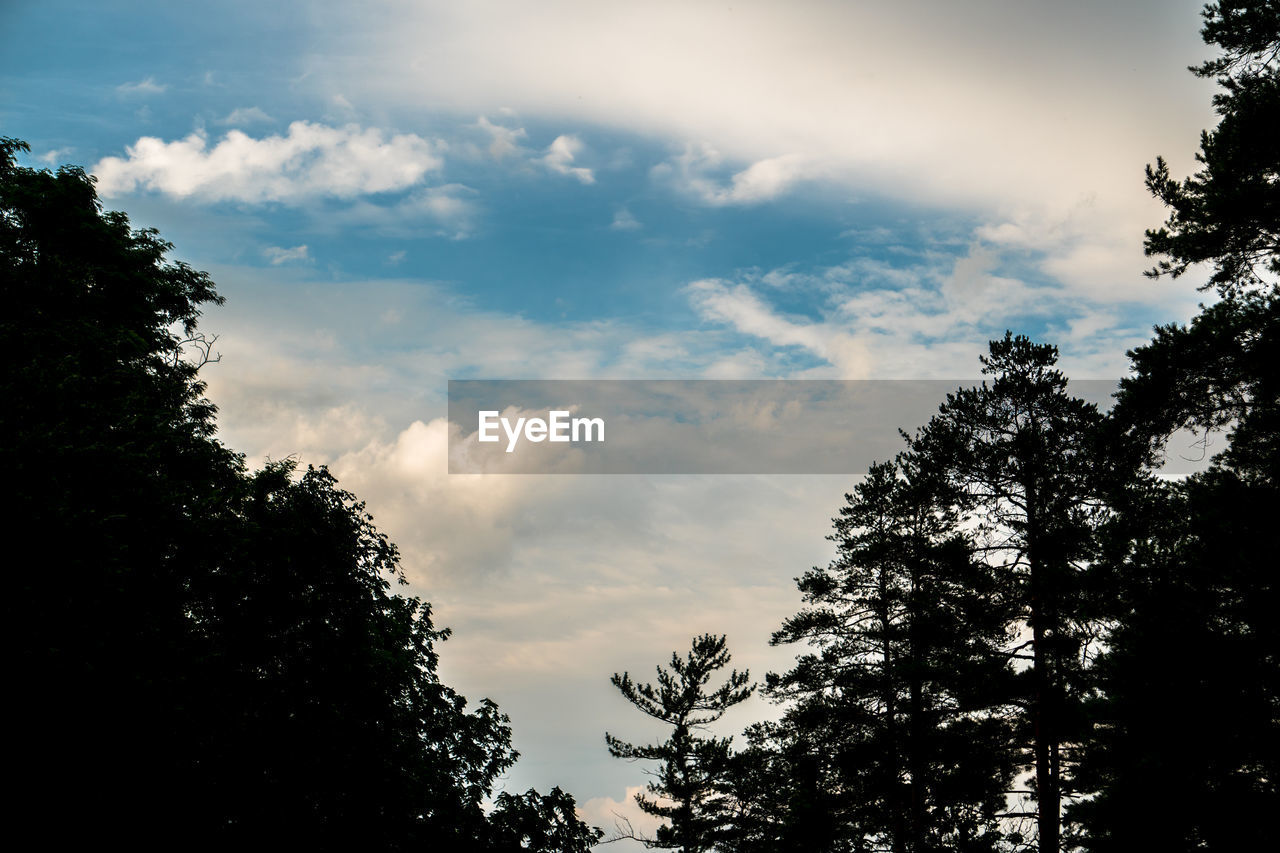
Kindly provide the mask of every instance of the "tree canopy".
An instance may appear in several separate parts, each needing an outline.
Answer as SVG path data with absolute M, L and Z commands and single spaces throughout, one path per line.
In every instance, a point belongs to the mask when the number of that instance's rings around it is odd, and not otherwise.
M 0 461 L 9 476 L 11 507 L 5 528 L 16 555 L 6 605 L 19 729 L 9 766 L 20 783 L 15 806 L 54 848 L 109 840 L 134 846 L 224 849 L 245 844 L 327 849 L 586 850 L 600 835 L 578 819 L 570 794 L 499 795 L 486 814 L 498 776 L 516 760 L 508 719 L 488 699 L 472 706 L 437 677 L 438 648 L 449 632 L 433 626 L 429 604 L 391 590 L 403 578 L 398 553 L 355 497 L 339 488 L 327 470 L 281 462 L 255 472 L 216 439 L 215 406 L 206 398 L 200 368 L 215 355 L 197 323 L 204 308 L 222 303 L 208 276 L 168 257 L 171 248 L 154 230 L 133 230 L 123 213 L 103 211 L 91 177 L 71 166 L 52 172 L 17 165 L 26 144 L 7 138 L 0 141 L 0 374 Z

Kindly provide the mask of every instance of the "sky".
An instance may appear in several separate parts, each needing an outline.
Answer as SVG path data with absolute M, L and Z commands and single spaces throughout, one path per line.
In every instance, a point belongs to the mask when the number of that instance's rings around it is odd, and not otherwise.
M 79 164 L 96 175 L 103 202 L 175 243 L 174 256 L 210 273 L 228 302 L 202 320 L 223 359 L 204 368 L 225 441 L 255 463 L 288 457 L 329 467 L 401 548 L 411 587 L 455 633 L 442 651 L 442 676 L 472 699 L 490 696 L 511 716 L 521 760 L 502 783 L 511 791 L 561 785 L 605 829 L 646 779 L 642 767 L 609 758 L 603 731 L 638 741 L 658 733 L 607 682 L 615 670 L 642 676 L 699 632 L 727 633 L 735 665 L 783 670 L 797 650 L 768 648 L 768 636 L 801 605 L 792 579 L 833 554 L 825 536 L 850 481 L 846 476 L 532 476 L 447 474 L 445 398 L 447 379 L 974 378 L 985 342 L 1009 329 L 1059 346 L 1063 368 L 1074 378 L 1117 378 L 1154 324 L 1188 320 L 1201 297 L 1194 282 L 1144 279 L 1141 234 L 1164 218 L 1142 185 L 1143 166 L 1163 154 L 1176 175 L 1192 170 L 1199 129 L 1212 125 L 1211 86 L 1185 70 L 1205 58 L 1196 3 L 1182 0 L 832 3 L 397 2 L 0 2 L 0 133 L 30 142 L 29 165 Z M 727 732 L 778 711 L 756 698 L 725 718 Z

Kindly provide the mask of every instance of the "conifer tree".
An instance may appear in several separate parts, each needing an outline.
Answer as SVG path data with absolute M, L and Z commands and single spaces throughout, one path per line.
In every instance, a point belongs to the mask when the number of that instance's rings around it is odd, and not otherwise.
M 647 843 L 651 847 L 673 848 L 688 853 L 711 850 L 730 827 L 733 805 L 726 791 L 725 778 L 731 753 L 731 739 L 704 734 L 706 727 L 719 720 L 732 707 L 748 699 L 755 690 L 747 672 L 730 671 L 721 685 L 710 689 L 711 678 L 731 661 L 725 637 L 706 634 L 693 638 L 690 650 L 683 659 L 674 651 L 668 668 L 656 667 L 657 684 L 634 682 L 628 673 L 614 674 L 610 680 L 626 699 L 643 713 L 670 726 L 673 731 L 663 743 L 637 746 L 605 733 L 610 754 L 621 759 L 659 761 L 654 780 L 648 784 L 648 794 L 638 793 L 635 800 L 644 812 L 668 820 Z
M 973 556 L 970 544 L 957 530 L 955 511 L 939 490 L 946 485 L 926 473 L 911 456 L 872 467 L 834 521 L 838 556 L 828 567 L 812 569 L 797 581 L 807 605 L 775 634 L 774 643 L 806 642 L 812 647 L 789 673 L 769 676 L 767 690 L 776 699 L 793 703 L 773 739 L 797 771 L 796 746 L 819 743 L 826 796 L 797 789 L 800 804 L 826 798 L 839 828 L 814 849 L 924 851 L 994 849 L 1000 837 L 997 819 L 1010 778 L 1011 742 L 1004 718 L 988 708 L 1001 705 L 1009 671 L 999 652 L 1005 627 L 992 571 Z M 796 813 L 781 823 L 794 825 L 805 819 Z
M 1102 416 L 1094 405 L 1069 395 L 1065 376 L 1056 368 L 1057 348 L 1007 333 L 1003 340 L 992 341 L 982 365 L 991 382 L 950 394 L 938 413 L 911 441 L 920 465 L 944 478 L 958 499 L 957 510 L 974 524 L 984 558 L 1002 580 L 1002 594 L 1012 607 L 1010 627 L 1020 633 L 1008 653 L 1025 664 L 1015 704 L 1031 754 L 1037 843 L 1041 853 L 1057 853 L 1061 848 L 1061 801 L 1072 792 L 1070 751 L 1080 734 L 1078 699 L 1083 686 L 1084 657 L 1094 630 L 1086 577 L 1094 549 L 1094 534 L 1102 515 L 1109 477 L 1100 445 Z M 1112 449 L 1121 462 L 1126 457 L 1119 446 Z
M 1228 442 L 1206 471 L 1177 482 L 1139 481 L 1115 496 L 1121 515 L 1103 566 L 1114 597 L 1106 653 L 1096 667 L 1093 725 L 1082 778 L 1095 794 L 1073 810 L 1086 850 L 1113 851 L 1148 846 L 1170 851 L 1263 849 L 1274 840 L 1270 817 L 1280 806 L 1280 638 L 1273 529 L 1280 506 L 1280 148 L 1280 5 L 1275 0 L 1223 0 L 1205 6 L 1202 36 L 1221 53 L 1192 71 L 1221 83 L 1213 104 L 1221 118 L 1216 128 L 1202 134 L 1196 174 L 1176 181 L 1162 158 L 1148 169 L 1148 187 L 1168 208 L 1167 222 L 1147 234 L 1146 251 L 1158 261 L 1150 275 L 1176 277 L 1209 268 L 1203 289 L 1216 288 L 1218 297 L 1187 324 L 1158 327 L 1153 341 L 1131 352 L 1133 375 L 1124 381 L 1114 414 L 1117 428 L 1160 452 L 1176 429 L 1226 430 Z

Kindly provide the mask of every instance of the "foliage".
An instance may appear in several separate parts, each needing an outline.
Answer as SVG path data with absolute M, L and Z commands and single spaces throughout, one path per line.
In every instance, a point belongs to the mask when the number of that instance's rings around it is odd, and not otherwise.
M 494 811 L 489 815 L 494 837 L 493 853 L 508 853 L 512 851 L 528 851 L 532 853 L 585 853 L 603 837 L 603 831 L 587 826 L 576 817 L 574 797 L 554 786 L 549 794 L 543 795 L 532 789 L 519 796 L 503 792 L 496 797 Z
M 791 702 L 779 732 L 792 743 L 821 743 L 827 788 L 840 792 L 843 841 L 825 849 L 866 849 L 869 843 L 900 851 L 990 850 L 999 838 L 995 815 L 1002 811 L 1012 760 L 1008 726 L 989 709 L 1002 703 L 1009 675 L 1006 659 L 998 653 L 1006 629 L 994 575 L 984 563 L 973 559 L 971 544 L 957 532 L 955 513 L 934 479 L 910 457 L 872 467 L 834 520 L 837 557 L 829 567 L 813 569 L 797 580 L 807 606 L 774 634 L 773 643 L 807 642 L 814 651 L 800 656 L 793 671 L 768 678 L 768 691 L 775 699 Z
M 1164 256 L 1157 271 L 1179 275 L 1195 263 L 1210 262 L 1221 301 L 1203 308 L 1190 324 L 1159 327 L 1152 342 L 1130 353 L 1135 374 L 1124 381 L 1115 412 L 1118 429 L 1158 450 L 1175 429 L 1226 430 L 1230 442 L 1205 471 L 1170 486 L 1136 481 L 1115 494 L 1120 522 L 1104 562 L 1110 585 L 1113 628 L 1094 674 L 1093 725 L 1082 772 L 1094 795 L 1073 810 L 1086 850 L 1107 851 L 1153 846 L 1168 850 L 1238 850 L 1264 847 L 1269 839 L 1268 815 L 1280 806 L 1276 756 L 1280 754 L 1280 640 L 1275 627 L 1277 596 L 1271 528 L 1280 509 L 1280 294 L 1275 276 L 1280 272 L 1280 161 L 1275 141 L 1280 124 L 1280 4 L 1270 0 L 1225 0 L 1205 7 L 1204 40 L 1221 48 L 1221 55 L 1193 71 L 1218 78 L 1223 90 L 1213 100 L 1222 121 L 1202 136 L 1200 172 L 1179 183 L 1159 160 L 1148 184 L 1171 211 L 1165 228 L 1148 234 L 1148 253 Z M 1157 811 L 1166 817 L 1155 825 L 1137 817 Z
M 1222 470 L 1173 483 L 1155 481 L 1129 489 L 1104 567 L 1112 597 L 1114 627 L 1107 637 L 1107 650 L 1091 673 L 1094 689 L 1088 706 L 1094 723 L 1080 771 L 1080 785 L 1094 795 L 1073 807 L 1068 815 L 1080 828 L 1084 847 L 1091 851 L 1157 849 L 1169 851 L 1265 849 L 1273 833 L 1266 816 L 1280 804 L 1276 783 L 1280 769 L 1280 734 L 1275 709 L 1280 706 L 1280 682 L 1274 657 L 1280 638 L 1275 617 L 1278 600 L 1269 534 L 1278 504 L 1276 485 L 1245 482 Z
M 390 592 L 392 578 L 403 580 L 397 552 L 358 501 L 321 468 L 298 474 L 290 461 L 252 472 L 215 438 L 214 412 L 198 370 L 216 355 L 196 325 L 204 306 L 222 302 L 207 275 L 166 257 L 171 248 L 154 230 L 131 230 L 124 213 L 102 211 L 91 176 L 69 166 L 52 173 L 16 165 L 25 143 L 4 138 L 0 143 L 0 384 L 0 454 L 16 511 L 6 518 L 7 539 L 19 554 L 6 602 L 19 736 L 10 754 L 10 771 L 22 782 L 14 806 L 55 848 L 114 840 L 139 846 L 223 849 L 244 844 L 323 849 L 441 850 L 582 849 L 597 835 L 577 819 L 568 794 L 498 800 L 492 822 L 482 807 L 498 777 L 516 758 L 506 717 L 487 699 L 474 707 L 437 678 L 437 646 L 449 633 L 432 626 L 429 604 Z
M 636 802 L 644 812 L 668 820 L 647 843 L 651 847 L 677 848 L 687 853 L 712 849 L 721 835 L 728 832 L 733 805 L 724 788 L 724 777 L 730 761 L 731 739 L 705 735 L 700 732 L 720 719 L 732 707 L 746 700 L 755 691 L 748 672 L 730 671 L 721 685 L 709 690 L 712 677 L 731 661 L 724 636 L 705 634 L 694 638 L 684 659 L 674 652 L 668 668 L 656 667 L 657 684 L 634 682 L 628 673 L 614 674 L 610 680 L 628 701 L 646 715 L 671 727 L 671 734 L 663 743 L 637 746 L 605 733 L 609 753 L 618 759 L 659 761 L 654 780 L 647 785 L 649 794 L 637 793 Z
M 1193 176 L 1180 180 L 1173 178 L 1163 157 L 1147 169 L 1147 187 L 1170 211 L 1164 226 L 1146 232 L 1146 253 L 1161 258 L 1148 275 L 1178 277 L 1199 263 L 1211 263 L 1215 269 L 1206 286 L 1216 287 L 1224 296 L 1235 295 L 1280 276 L 1280 147 L 1274 143 L 1280 128 L 1280 4 L 1274 0 L 1224 0 L 1205 6 L 1204 41 L 1222 47 L 1223 55 L 1193 70 L 1202 77 L 1217 77 L 1223 89 L 1213 100 L 1221 119 L 1215 130 L 1202 132 L 1197 162 L 1202 166 Z
M 1084 725 L 1078 708 L 1085 668 L 1097 627 L 1089 595 L 1090 571 L 1097 529 L 1106 516 L 1105 497 L 1112 483 L 1125 477 L 1138 457 L 1121 442 L 1104 445 L 1103 417 L 1094 405 L 1069 395 L 1065 376 L 1056 367 L 1057 349 L 1006 333 L 1004 340 L 992 341 L 982 369 L 992 382 L 950 394 L 938 413 L 911 441 L 920 465 L 946 480 L 959 498 L 959 510 L 973 523 L 984 558 L 998 572 L 1010 611 L 1010 626 L 1020 637 L 1010 651 L 1030 666 L 1022 671 L 1016 698 L 1022 740 L 1030 745 L 1033 767 L 1037 842 L 1041 851 L 1059 850 L 1061 799 L 1072 794 L 1072 747 Z

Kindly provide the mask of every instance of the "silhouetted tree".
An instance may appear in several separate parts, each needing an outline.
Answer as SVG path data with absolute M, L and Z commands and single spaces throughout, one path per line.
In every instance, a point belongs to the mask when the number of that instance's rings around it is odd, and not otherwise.
M 1094 553 L 1094 536 L 1111 478 L 1107 470 L 1127 457 L 1122 445 L 1105 448 L 1100 444 L 1102 416 L 1094 405 L 1068 395 L 1066 377 L 1056 368 L 1057 350 L 1008 333 L 1003 340 L 992 341 L 982 369 L 992 382 L 951 394 L 936 416 L 910 442 L 922 468 L 944 478 L 959 497 L 959 508 L 975 525 L 985 559 L 1000 573 L 1008 601 L 1015 605 L 1012 625 L 1022 630 L 1011 654 L 1027 663 L 1019 699 L 1024 736 L 1031 748 L 1036 809 L 1037 842 L 1042 853 L 1061 850 L 1061 800 L 1073 791 L 1065 749 L 1083 733 L 1077 702 L 1083 683 L 1084 656 L 1094 632 L 1085 574 Z M 1108 462 L 1107 453 L 1121 457 Z
M 493 847 L 494 853 L 515 853 L 522 850 L 531 853 L 585 853 L 604 836 L 601 830 L 584 825 L 576 816 L 574 798 L 556 786 L 545 796 L 532 789 L 520 795 L 505 793 L 499 794 L 489 818 L 494 838 Z
M 1170 210 L 1165 227 L 1147 233 L 1146 252 L 1160 259 L 1152 274 L 1178 276 L 1203 263 L 1213 267 L 1207 283 L 1222 297 L 1187 324 L 1159 327 L 1152 342 L 1130 353 L 1135 374 L 1124 381 L 1114 415 L 1118 427 L 1159 451 L 1175 429 L 1227 430 L 1228 444 L 1205 472 L 1171 484 L 1139 482 L 1116 496 L 1121 521 L 1105 564 L 1113 591 L 1113 628 L 1097 670 L 1093 732 L 1083 771 L 1095 795 L 1074 809 L 1087 850 L 1110 851 L 1149 845 L 1172 851 L 1261 849 L 1271 840 L 1269 815 L 1280 806 L 1280 639 L 1272 528 L 1280 507 L 1280 289 L 1280 147 L 1280 4 L 1272 0 L 1226 0 L 1205 6 L 1203 37 L 1222 53 L 1193 71 L 1218 78 L 1223 90 L 1213 99 L 1221 122 L 1201 137 L 1200 171 L 1184 181 L 1173 180 L 1163 159 L 1148 170 L 1148 187 Z M 1139 817 L 1154 812 L 1162 816 L 1158 826 Z
M 1198 173 L 1180 181 L 1173 178 L 1163 157 L 1147 169 L 1147 186 L 1170 210 L 1165 226 L 1146 232 L 1145 251 L 1161 260 L 1148 274 L 1178 277 L 1199 263 L 1211 263 L 1215 269 L 1208 282 L 1226 297 L 1257 285 L 1271 286 L 1280 270 L 1280 147 L 1275 144 L 1280 122 L 1280 2 L 1274 0 L 1223 0 L 1205 5 L 1203 39 L 1221 49 L 1221 55 L 1191 70 L 1199 76 L 1216 78 L 1223 89 L 1212 100 L 1221 119 L 1215 130 L 1202 132 Z
M 814 850 L 972 851 L 993 849 L 999 840 L 998 822 L 1013 763 L 1011 735 L 999 709 L 1006 699 L 1010 669 L 1001 651 L 1007 623 L 991 566 L 973 558 L 971 544 L 958 531 L 956 513 L 945 484 L 921 469 L 910 455 L 897 461 L 873 466 L 834 519 L 838 556 L 828 567 L 812 569 L 797 581 L 807 606 L 774 634 L 773 643 L 807 642 L 813 647 L 788 674 L 768 676 L 768 691 L 775 699 L 792 702 L 774 739 L 790 748 L 802 743 L 820 743 L 824 785 L 836 799 L 838 834 Z M 806 818 L 799 813 L 782 823 L 802 823 Z
M 198 369 L 215 355 L 196 325 L 203 306 L 221 302 L 206 274 L 165 258 L 171 247 L 152 230 L 133 231 L 123 213 L 102 211 L 92 179 L 79 169 L 34 170 L 16 164 L 25 143 L 0 138 L 0 457 L 14 510 L 4 516 L 10 558 L 5 610 L 11 662 L 8 685 L 17 719 L 6 765 L 15 788 L 10 809 L 52 849 L 121 842 L 135 848 L 229 849 L 237 846 L 324 849 L 510 850 L 514 844 L 557 844 L 554 849 L 582 849 L 593 832 L 576 818 L 569 795 L 497 802 L 492 822 L 482 808 L 498 775 L 516 759 L 507 719 L 488 700 L 469 710 L 465 699 L 438 680 L 436 647 L 449 633 L 432 626 L 428 604 L 389 591 L 400 572 L 397 552 L 365 511 L 323 468 L 300 475 L 286 462 L 249 475 L 241 457 L 216 442 L 214 414 Z
M 1080 824 L 1083 848 L 1101 853 L 1139 849 L 1233 851 L 1266 848 L 1273 834 L 1270 816 L 1280 804 L 1276 781 L 1280 768 L 1276 650 L 1280 648 L 1273 539 L 1277 502 L 1225 470 L 1214 471 L 1169 484 L 1156 479 L 1129 488 L 1108 554 L 1100 563 L 1112 596 L 1114 624 L 1092 674 L 1095 692 L 1088 705 L 1094 723 L 1079 771 L 1079 785 L 1094 795 L 1069 809 L 1069 817 Z
M 10 583 L 4 597 L 18 719 L 10 769 L 23 782 L 15 810 L 58 836 L 77 831 L 102 837 L 141 835 L 187 808 L 187 787 L 198 770 L 190 745 L 202 736 L 195 714 L 205 675 L 197 666 L 201 636 L 193 622 L 191 583 L 211 570 L 210 533 L 226 518 L 226 504 L 241 487 L 242 463 L 213 440 L 214 411 L 197 376 L 198 362 L 183 357 L 187 345 L 202 343 L 195 325 L 203 306 L 221 301 L 207 275 L 164 259 L 169 247 L 154 231 L 132 231 L 124 214 L 101 212 L 91 177 L 67 166 L 54 173 L 21 168 L 15 158 L 28 147 L 12 139 L 0 143 L 0 408 L 0 458 L 14 512 L 4 514 Z
M 850 829 L 845 819 L 849 805 L 838 781 L 838 769 L 830 759 L 832 733 L 821 726 L 832 717 L 816 713 L 811 721 L 795 719 L 754 724 L 745 731 L 745 748 L 732 754 L 724 783 L 732 805 L 732 819 L 719 840 L 719 848 L 734 853 L 809 853 L 849 849 Z
M 194 622 L 208 637 L 208 693 L 202 704 L 213 736 L 202 751 L 210 782 L 204 797 L 217 805 L 208 834 L 233 839 L 279 837 L 280 842 L 332 848 L 400 849 L 427 843 L 459 849 L 482 845 L 488 833 L 482 805 L 499 774 L 516 761 L 507 718 L 487 699 L 468 712 L 466 700 L 439 681 L 437 646 L 449 633 L 432 627 L 429 606 L 414 598 L 390 594 L 391 580 L 400 576 L 396 548 L 376 529 L 361 503 L 339 488 L 325 469 L 309 469 L 295 480 L 290 462 L 269 466 L 252 477 L 219 550 L 222 559 L 194 597 Z
M 618 759 L 659 761 L 654 780 L 647 785 L 650 796 L 637 793 L 636 800 L 643 812 L 668 820 L 647 843 L 651 847 L 675 848 L 690 853 L 713 849 L 721 835 L 730 832 L 733 804 L 725 789 L 725 777 L 731 753 L 731 739 L 702 734 L 706 727 L 720 719 L 730 708 L 746 700 L 755 691 L 748 672 L 732 670 L 718 687 L 708 687 L 713 676 L 731 661 L 724 636 L 706 635 L 695 637 L 685 658 L 674 652 L 668 669 L 656 667 L 657 684 L 635 683 L 627 673 L 613 674 L 611 681 L 624 697 L 643 713 L 672 727 L 671 735 L 659 744 L 635 745 L 605 733 L 609 753 Z

